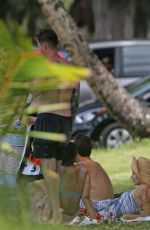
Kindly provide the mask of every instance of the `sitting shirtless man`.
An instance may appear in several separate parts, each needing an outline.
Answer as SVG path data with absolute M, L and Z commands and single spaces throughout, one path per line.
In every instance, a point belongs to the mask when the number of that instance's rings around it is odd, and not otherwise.
M 72 120 L 77 108 L 78 96 L 78 86 L 76 89 L 70 86 L 66 89 L 62 89 L 50 90 L 45 91 L 33 96 L 30 106 L 33 107 L 44 105 L 49 105 L 61 103 L 68 105 L 65 109 L 52 111 L 39 112 L 35 121 L 34 130 L 38 132 L 47 132 L 60 133 L 64 134 L 69 138 L 71 132 L 72 124 Z M 60 143 L 53 141 L 47 140 L 43 140 L 39 138 L 33 138 L 33 157 L 40 158 L 41 163 L 41 167 L 44 178 L 46 182 L 46 186 L 48 197 L 49 205 L 52 211 L 52 216 L 53 222 L 61 222 L 62 215 L 59 211 L 60 207 L 59 198 L 59 181 L 58 176 L 56 172 L 57 161 L 61 160 L 61 150 Z M 56 34 L 53 30 L 50 29 L 41 31 L 36 36 L 36 40 L 41 52 L 48 60 L 53 61 L 59 63 L 67 63 L 63 59 L 58 56 L 57 49 L 58 39 Z
M 112 185 L 110 180 L 107 174 L 100 164 L 91 159 L 90 154 L 91 156 L 91 143 L 90 139 L 82 134 L 78 134 L 78 135 L 74 137 L 75 143 L 77 147 L 77 162 L 84 164 L 90 175 L 91 180 L 91 184 L 90 195 L 91 200 L 100 200 L 109 199 L 114 197 Z

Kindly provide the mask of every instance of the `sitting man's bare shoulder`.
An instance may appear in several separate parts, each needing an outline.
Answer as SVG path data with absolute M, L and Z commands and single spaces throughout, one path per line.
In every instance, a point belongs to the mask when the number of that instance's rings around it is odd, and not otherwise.
M 75 163 L 75 165 L 77 169 L 78 170 L 79 170 L 85 173 L 88 172 L 85 162 L 82 161 L 82 162 Z

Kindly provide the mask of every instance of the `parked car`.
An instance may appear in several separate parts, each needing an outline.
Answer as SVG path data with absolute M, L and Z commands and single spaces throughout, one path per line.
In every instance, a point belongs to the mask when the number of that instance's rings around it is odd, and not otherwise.
M 139 78 L 146 76 L 150 73 L 150 41 L 146 40 L 122 40 L 118 41 L 105 41 L 95 42 L 89 43 L 89 47 L 98 57 L 112 73 L 113 75 L 120 84 L 124 86 L 135 81 Z M 95 96 L 88 85 L 86 81 L 82 80 L 81 82 L 80 107 L 92 102 L 91 101 L 97 100 Z M 107 62 L 106 61 L 108 62 L 108 57 L 109 59 L 109 67 Z
M 114 148 L 126 143 L 130 143 L 132 141 L 132 137 L 130 133 L 125 129 L 110 115 L 105 107 L 97 101 L 95 96 L 93 92 L 91 90 L 91 93 L 89 97 L 88 104 L 84 103 L 84 106 L 79 107 L 79 110 L 76 116 L 73 126 L 73 135 L 77 134 L 78 133 L 83 133 L 91 138 L 94 142 L 98 142 L 101 146 L 105 147 Z M 130 93 L 137 99 L 142 103 L 147 104 L 145 105 L 150 106 L 150 76 L 146 76 L 148 77 L 141 78 L 135 82 L 132 83 L 127 86 L 126 87 L 127 91 Z M 87 89 L 85 89 L 85 98 L 87 93 Z M 85 103 L 84 98 L 80 98 L 82 103 L 82 99 L 83 99 L 83 103 L 84 101 Z M 83 92 L 82 92 L 84 95 L 84 89 L 83 87 Z

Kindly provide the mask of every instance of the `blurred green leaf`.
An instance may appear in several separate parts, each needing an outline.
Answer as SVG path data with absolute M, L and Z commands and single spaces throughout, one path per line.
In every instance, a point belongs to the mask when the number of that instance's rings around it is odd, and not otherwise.
M 31 131 L 30 134 L 31 137 L 37 138 L 45 140 L 50 140 L 62 142 L 66 141 L 66 136 L 64 134 L 60 134 L 56 133 L 45 132 Z
M 58 103 L 60 104 L 45 105 L 38 106 L 34 107 L 30 107 L 25 110 L 25 114 L 28 114 L 29 115 L 34 113 L 48 111 L 52 111 L 64 109 L 68 108 L 68 104 L 66 103 Z
M 74 83 L 78 82 L 81 78 L 84 78 L 90 75 L 90 71 L 87 69 L 74 66 L 71 65 L 57 64 L 48 60 L 41 55 L 37 55 L 30 53 L 26 55 L 24 52 L 24 56 L 21 57 L 19 61 L 18 65 L 14 74 L 14 81 L 28 81 L 36 78 L 37 79 L 42 79 L 47 77 L 52 78 L 50 77 L 55 77 L 55 80 L 57 84 L 59 83 L 63 83 L 67 85 L 70 85 L 70 83 Z
M 2 142 L 4 143 L 0 143 L 0 150 L 8 154 L 12 153 L 12 146 L 8 143 L 6 142 Z

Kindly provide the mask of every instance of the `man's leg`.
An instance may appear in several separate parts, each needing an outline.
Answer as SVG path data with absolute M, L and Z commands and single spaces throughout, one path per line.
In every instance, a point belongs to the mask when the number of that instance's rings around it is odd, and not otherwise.
M 41 159 L 41 165 L 42 173 L 44 177 L 45 184 L 47 192 L 48 199 L 49 205 L 49 210 L 51 210 L 51 216 L 54 222 L 60 222 L 61 220 L 60 206 L 59 197 L 59 177 L 57 173 L 56 172 L 56 160 L 57 144 L 55 141 L 43 140 L 34 138 L 33 141 L 33 156 Z M 60 133 L 61 128 L 58 117 L 54 114 L 44 113 L 40 114 L 38 114 L 34 129 L 35 131 L 46 132 Z
M 55 158 L 51 158 L 47 159 L 41 158 L 41 165 L 43 176 L 44 174 L 45 183 L 47 191 L 49 206 L 50 207 L 52 211 L 51 215 L 53 223 L 54 222 L 61 222 L 62 220 L 62 215 L 60 211 L 60 207 L 59 190 L 59 176 L 57 172 L 56 171 L 56 160 Z

